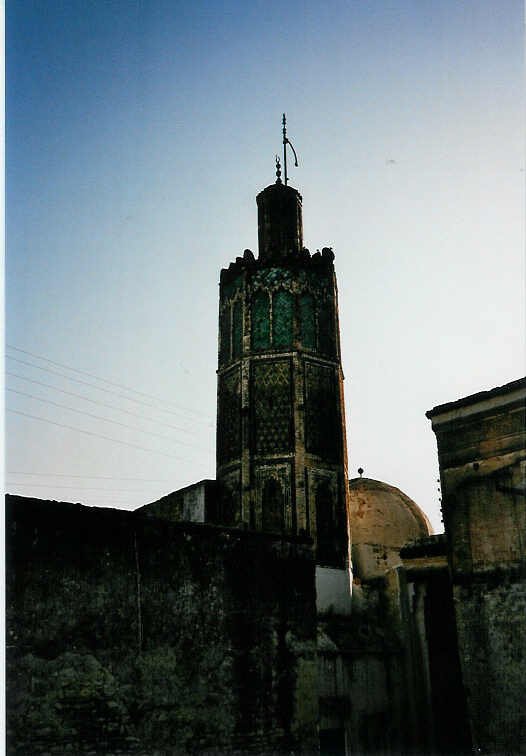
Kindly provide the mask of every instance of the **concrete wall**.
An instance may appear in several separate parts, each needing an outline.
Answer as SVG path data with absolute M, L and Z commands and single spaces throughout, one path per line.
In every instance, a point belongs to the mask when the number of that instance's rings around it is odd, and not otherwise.
M 136 516 L 132 513 L 7 496 L 7 682 L 8 734 L 10 753 L 24 754 L 105 753 L 180 753 L 239 749 L 243 754 L 293 750 L 313 754 L 318 748 L 314 570 L 312 548 L 306 540 L 283 541 L 279 538 L 199 525 L 177 524 Z

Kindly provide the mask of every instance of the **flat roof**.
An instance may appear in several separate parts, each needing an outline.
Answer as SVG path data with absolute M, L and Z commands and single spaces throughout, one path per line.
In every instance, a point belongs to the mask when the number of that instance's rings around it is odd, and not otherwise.
M 426 417 L 430 419 L 440 414 L 453 410 L 475 404 L 514 392 L 526 387 L 526 377 L 524 377 L 487 391 L 482 391 L 444 404 L 438 405 L 426 412 Z

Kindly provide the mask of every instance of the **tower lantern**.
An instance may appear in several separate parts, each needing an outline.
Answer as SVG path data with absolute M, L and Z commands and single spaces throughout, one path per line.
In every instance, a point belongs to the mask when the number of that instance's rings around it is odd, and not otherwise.
M 302 198 L 298 191 L 277 181 L 258 194 L 256 199 L 258 210 L 258 232 L 259 260 L 263 261 L 286 257 L 299 254 L 303 246 L 302 209 Z

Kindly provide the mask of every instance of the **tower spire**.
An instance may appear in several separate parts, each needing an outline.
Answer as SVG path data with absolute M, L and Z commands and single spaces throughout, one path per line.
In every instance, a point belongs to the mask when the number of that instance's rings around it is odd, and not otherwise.
M 277 154 L 275 158 L 276 164 L 276 184 L 282 184 L 281 175 L 281 170 L 280 159 L 278 155 Z
M 292 144 L 288 138 L 286 132 L 286 115 L 287 114 L 283 113 L 282 121 L 283 127 L 283 140 L 284 172 L 284 181 L 285 185 L 288 185 L 287 160 L 287 145 L 289 145 L 294 155 L 295 163 L 295 167 L 298 167 L 298 162 L 296 152 Z

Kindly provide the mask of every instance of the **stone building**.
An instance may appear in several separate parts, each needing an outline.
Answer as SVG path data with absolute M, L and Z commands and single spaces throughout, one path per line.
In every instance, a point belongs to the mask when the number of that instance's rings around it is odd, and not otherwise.
M 526 751 L 526 393 L 526 378 L 440 406 L 428 412 L 437 440 L 443 498 L 442 505 L 447 541 L 447 550 L 463 684 L 466 692 L 469 723 L 474 747 L 485 753 L 522 753 Z
M 389 484 L 365 478 L 348 479 L 334 255 L 328 247 L 312 256 L 303 246 L 301 195 L 279 180 L 257 195 L 259 258 L 248 250 L 221 272 L 219 309 L 217 479 L 200 481 L 129 513 L 9 496 L 7 506 L 7 696 L 9 753 L 162 754 L 173 753 L 378 754 L 521 753 L 525 751 L 526 610 L 524 532 L 526 379 L 431 410 L 428 414 L 437 437 L 442 486 L 445 534 L 433 535 L 423 512 L 409 497 Z

